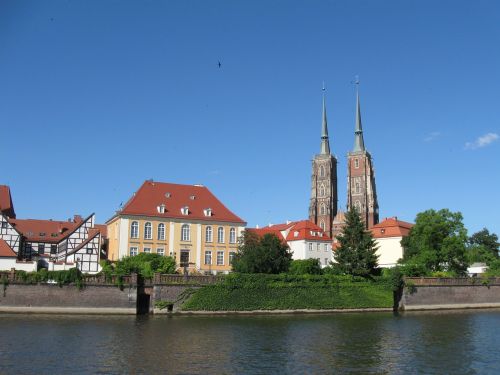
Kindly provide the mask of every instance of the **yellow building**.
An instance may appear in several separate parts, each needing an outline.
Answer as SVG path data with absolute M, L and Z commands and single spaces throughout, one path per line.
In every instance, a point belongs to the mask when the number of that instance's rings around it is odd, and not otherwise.
M 108 258 L 113 261 L 128 256 L 146 252 L 173 256 L 180 267 L 187 266 L 190 272 L 196 271 L 206 273 L 228 272 L 231 268 L 231 261 L 238 248 L 238 239 L 241 235 L 246 223 L 223 205 L 206 187 L 199 185 L 185 185 L 146 181 L 119 212 L 107 222 L 109 243 L 108 248 Z

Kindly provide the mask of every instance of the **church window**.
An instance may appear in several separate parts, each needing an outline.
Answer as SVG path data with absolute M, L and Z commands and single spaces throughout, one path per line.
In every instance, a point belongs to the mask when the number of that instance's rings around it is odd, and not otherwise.
M 359 167 L 359 159 L 355 158 L 357 159 L 354 159 L 354 165 L 357 170 Z
M 358 182 L 356 182 L 355 187 L 355 192 L 358 193 L 360 192 L 360 183 Z
M 319 169 L 320 175 L 320 177 L 324 177 L 325 175 L 325 170 L 323 165 L 321 165 Z
M 320 223 L 321 230 L 322 229 L 324 232 L 325 228 L 325 224 L 322 220 Z
M 322 203 L 320 207 L 320 215 L 325 215 L 326 213 L 326 208 L 324 203 Z
M 359 201 L 355 201 L 355 207 L 359 213 L 360 211 L 361 213 L 361 202 Z
M 320 193 L 319 195 L 321 196 L 325 196 L 325 189 L 324 185 L 321 185 L 320 188 Z

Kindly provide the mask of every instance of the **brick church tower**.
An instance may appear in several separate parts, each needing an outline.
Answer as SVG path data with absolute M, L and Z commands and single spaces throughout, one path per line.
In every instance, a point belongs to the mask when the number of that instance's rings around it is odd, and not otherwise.
M 322 130 L 321 137 L 321 144 L 320 153 L 314 156 L 312 164 L 311 196 L 309 210 L 309 220 L 319 226 L 330 236 L 332 236 L 332 223 L 333 219 L 337 213 L 337 159 L 330 153 L 325 100 L 324 94 L 323 96 Z
M 355 132 L 355 139 L 353 151 L 349 152 L 347 157 L 348 161 L 348 200 L 347 204 L 349 209 L 356 207 L 368 229 L 379 222 L 379 210 L 376 191 L 374 168 L 370 153 L 365 149 L 363 137 L 360 105 L 359 92 L 357 92 Z

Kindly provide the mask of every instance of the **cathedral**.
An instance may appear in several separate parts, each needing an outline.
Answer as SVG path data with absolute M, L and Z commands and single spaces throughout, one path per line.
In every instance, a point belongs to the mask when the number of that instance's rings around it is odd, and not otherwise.
M 344 212 L 338 208 L 337 169 L 337 159 L 331 154 L 329 140 L 325 98 L 323 94 L 322 124 L 320 153 L 314 156 L 312 164 L 311 195 L 309 209 L 309 220 L 323 229 L 332 239 L 341 232 L 345 221 Z M 376 190 L 374 169 L 371 155 L 365 148 L 362 127 L 359 93 L 357 91 L 354 139 L 354 147 L 347 155 L 347 209 L 357 208 L 367 229 L 371 228 L 379 222 L 379 213 Z

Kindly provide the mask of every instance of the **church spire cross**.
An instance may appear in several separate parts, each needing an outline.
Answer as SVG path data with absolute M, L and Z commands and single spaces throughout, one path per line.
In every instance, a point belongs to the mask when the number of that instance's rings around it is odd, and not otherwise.
M 363 136 L 360 105 L 359 90 L 359 79 L 356 77 L 355 83 L 357 88 L 356 93 L 356 109 L 355 132 L 355 140 L 354 145 L 353 152 L 358 152 L 365 151 L 364 141 Z
M 329 155 L 330 153 L 330 149 L 328 132 L 327 119 L 326 111 L 325 94 L 324 95 L 325 89 L 325 85 L 323 81 L 323 100 L 322 119 L 322 123 L 321 144 L 321 149 L 320 154 L 324 154 Z

